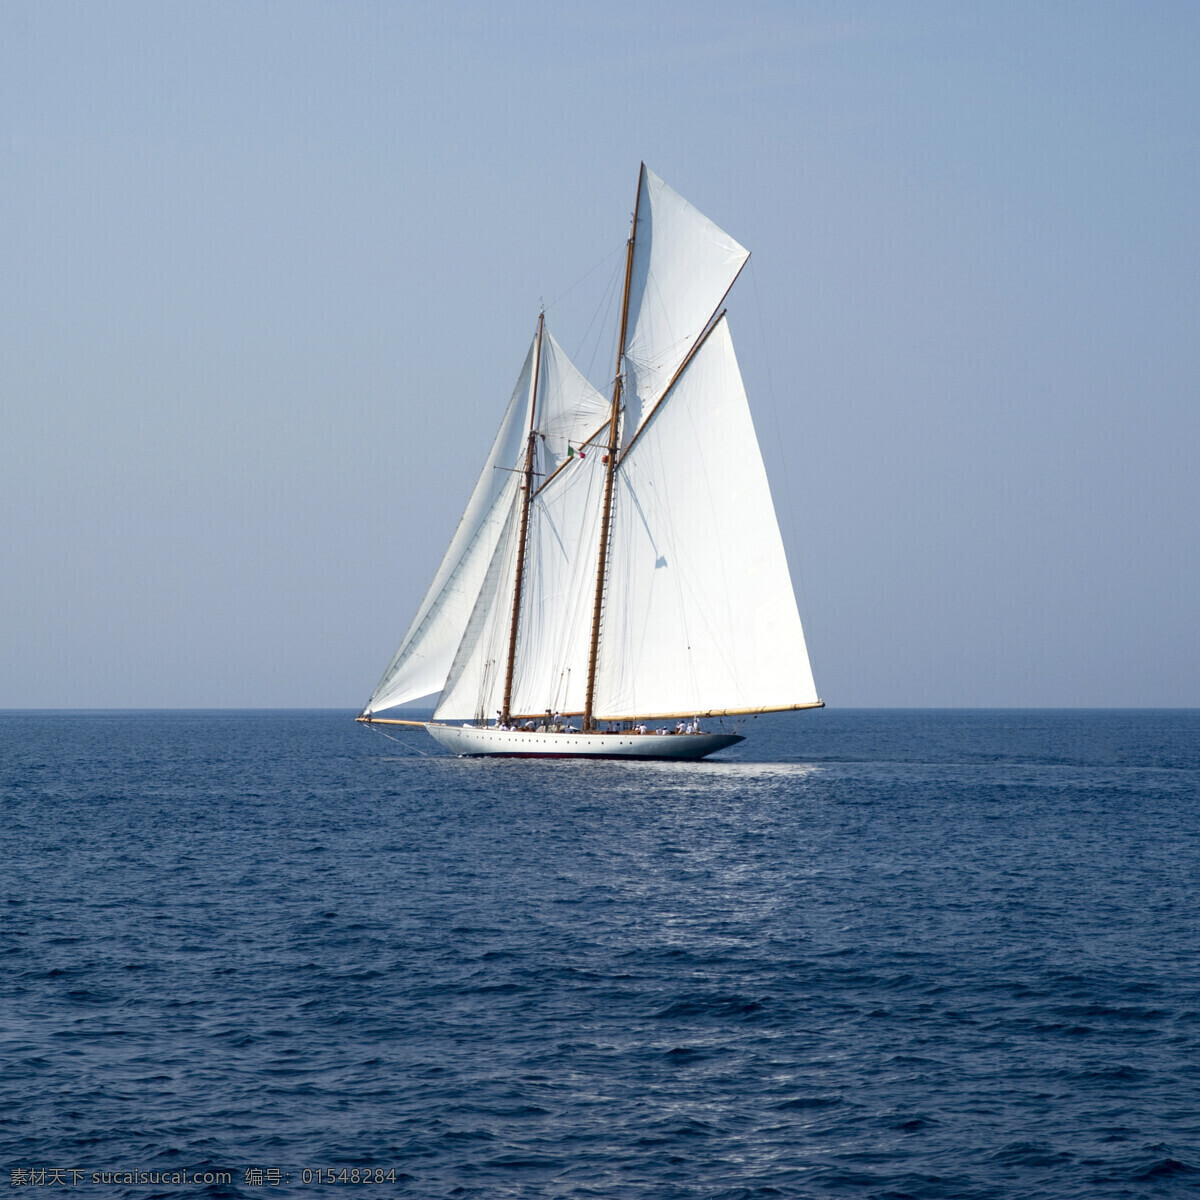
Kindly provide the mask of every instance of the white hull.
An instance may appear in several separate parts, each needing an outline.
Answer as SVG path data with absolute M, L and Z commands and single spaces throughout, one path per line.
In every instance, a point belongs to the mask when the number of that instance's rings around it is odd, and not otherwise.
M 741 735 L 721 733 L 665 734 L 554 732 L 533 732 L 431 722 L 424 727 L 443 746 L 459 756 L 494 756 L 567 758 L 582 757 L 654 760 L 696 760 L 744 740 Z

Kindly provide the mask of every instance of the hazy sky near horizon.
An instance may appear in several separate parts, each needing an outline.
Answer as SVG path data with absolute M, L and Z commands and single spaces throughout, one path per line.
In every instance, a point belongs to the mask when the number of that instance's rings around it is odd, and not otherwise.
M 1190 3 L 639 3 L 111 2 L 9 1 L 0 10 L 0 708 L 361 706 L 397 644 L 453 531 L 518 373 L 544 299 L 550 328 L 599 386 L 612 373 L 612 295 L 641 159 L 755 253 L 728 306 L 823 697 L 836 706 L 1199 706 L 1200 446 L 1200 6 Z

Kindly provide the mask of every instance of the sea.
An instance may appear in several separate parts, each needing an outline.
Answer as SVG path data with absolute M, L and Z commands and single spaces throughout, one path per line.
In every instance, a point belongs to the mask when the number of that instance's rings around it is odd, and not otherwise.
M 848 1197 L 874 1200 L 1177 1197 L 1200 1195 L 1200 711 L 839 711 L 746 719 L 747 741 L 701 764 L 454 759 L 421 731 L 366 729 L 343 711 L 6 713 L 0 715 L 0 1182 L 9 1195 L 662 1198 Z

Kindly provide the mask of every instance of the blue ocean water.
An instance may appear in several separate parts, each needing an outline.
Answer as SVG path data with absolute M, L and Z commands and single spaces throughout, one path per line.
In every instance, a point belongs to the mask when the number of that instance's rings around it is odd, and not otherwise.
M 0 1187 L 124 1196 L 346 1194 L 429 1197 L 773 1197 L 952 1198 L 1186 1196 L 1200 1191 L 1200 720 L 1197 712 L 825 712 L 747 721 L 747 742 L 697 765 L 455 760 L 419 731 L 382 737 L 338 713 L 0 714 Z

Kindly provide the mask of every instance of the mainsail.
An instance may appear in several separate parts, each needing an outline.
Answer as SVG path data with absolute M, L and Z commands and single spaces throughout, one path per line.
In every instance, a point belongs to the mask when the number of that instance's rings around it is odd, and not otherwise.
M 619 462 L 595 704 L 597 719 L 797 707 L 818 702 L 770 491 L 727 324 L 722 317 L 704 341 L 667 396 L 648 419 Z
M 722 302 L 748 257 L 748 252 L 643 166 L 627 259 L 617 376 L 611 401 L 597 393 L 545 329 L 542 320 L 471 502 L 413 623 L 364 714 L 439 692 L 435 720 L 511 720 L 549 711 L 584 715 L 585 730 L 602 721 L 751 712 L 819 706 L 779 528 Z

